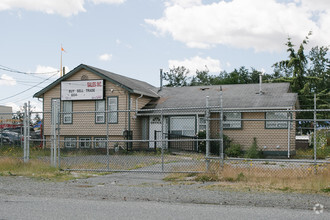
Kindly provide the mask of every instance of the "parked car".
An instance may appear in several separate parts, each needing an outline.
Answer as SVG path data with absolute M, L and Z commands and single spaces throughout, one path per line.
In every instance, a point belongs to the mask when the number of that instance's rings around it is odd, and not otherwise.
M 9 144 L 20 145 L 21 145 L 21 141 L 23 138 L 23 136 L 16 132 L 4 130 L 1 134 L 2 137 L 8 138 L 10 142 L 9 143 Z
M 0 132 L 0 146 L 3 145 L 8 145 L 12 144 L 9 137 L 6 136 L 1 134 Z

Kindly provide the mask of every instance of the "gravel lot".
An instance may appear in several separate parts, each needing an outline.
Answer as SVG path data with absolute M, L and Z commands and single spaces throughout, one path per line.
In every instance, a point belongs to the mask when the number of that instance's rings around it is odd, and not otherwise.
M 94 177 L 86 179 L 78 179 L 60 183 L 34 179 L 23 177 L 6 177 L 0 176 L 0 196 L 21 196 L 68 198 L 72 198 L 97 201 L 107 200 L 118 201 L 151 201 L 177 203 L 209 204 L 220 205 L 250 206 L 265 207 L 275 207 L 287 209 L 292 209 L 313 210 L 314 205 L 318 203 L 324 205 L 324 212 L 327 213 L 330 206 L 330 196 L 313 194 L 253 192 L 242 192 L 223 190 L 218 190 L 214 191 L 203 188 L 211 183 L 194 183 L 189 185 L 166 182 L 162 180 L 165 176 L 164 174 L 136 173 L 115 173 L 107 175 Z

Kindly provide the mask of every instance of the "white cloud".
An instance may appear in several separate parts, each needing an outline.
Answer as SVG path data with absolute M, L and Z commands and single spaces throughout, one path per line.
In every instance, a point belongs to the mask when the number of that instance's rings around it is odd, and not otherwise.
M 284 43 L 289 35 L 296 42 L 301 42 L 310 30 L 314 32 L 311 38 L 311 43 L 326 45 L 330 44 L 330 1 L 324 0 L 318 0 L 314 1 L 306 0 L 301 0 L 293 2 L 281 3 L 276 0 L 243 0 L 221 1 L 210 4 L 203 4 L 197 0 L 187 0 L 183 1 L 175 0 L 166 2 L 163 17 L 156 19 L 146 19 L 145 22 L 156 29 L 156 34 L 170 34 L 174 40 L 182 42 L 192 48 L 209 48 L 218 45 L 228 45 L 239 48 L 252 48 L 256 51 L 279 51 L 285 49 Z
M 60 76 L 60 73 L 58 69 L 48 66 L 37 65 L 37 67 L 35 71 L 35 73 L 44 75 L 45 76 L 51 76 L 55 74 L 58 76 Z
M 104 3 L 111 4 L 121 4 L 125 2 L 127 0 L 92 0 L 93 3 L 96 4 Z
M 103 54 L 99 56 L 99 60 L 104 61 L 110 61 L 112 58 L 112 54 L 108 54 L 106 53 L 104 54 Z
M 15 79 L 13 77 L 9 76 L 6 74 L 2 74 L 0 77 L 0 85 L 5 86 L 15 86 L 17 84 Z
M 21 111 L 22 106 L 16 105 L 18 104 L 11 102 L 9 102 L 4 105 L 6 106 L 11 106 L 12 108 L 12 112 L 15 113 L 18 111 Z
M 31 100 L 30 102 L 31 110 L 34 112 L 40 112 L 44 111 L 42 109 L 42 101 Z
M 211 57 L 202 58 L 198 56 L 196 56 L 189 59 L 185 59 L 181 61 L 179 60 L 170 60 L 168 61 L 169 67 L 170 68 L 176 67 L 183 66 L 188 69 L 189 69 L 191 74 L 194 74 L 196 71 L 197 70 L 201 71 L 207 69 L 212 73 L 219 72 L 221 71 L 220 65 L 220 61 L 215 59 L 209 58 Z
M 81 12 L 85 12 L 86 10 L 84 7 L 84 5 L 87 0 L 2 0 L 0 2 L 0 11 L 6 10 L 23 9 L 31 11 L 37 11 L 42 12 L 48 14 L 58 14 L 65 17 L 76 15 Z M 99 4 L 103 3 L 110 4 L 120 4 L 125 2 L 125 0 L 88 0 L 94 4 Z
M 19 103 L 9 102 L 4 105 L 9 106 L 13 107 L 12 108 L 13 113 L 16 113 L 18 111 L 23 111 L 23 109 L 24 103 L 28 103 L 28 101 L 30 101 L 31 110 L 34 112 L 42 112 L 42 101 L 37 101 L 34 99 L 35 100 L 26 100 L 22 101 Z
M 169 7 L 170 6 L 175 5 L 179 5 L 186 8 L 186 7 L 190 7 L 198 5 L 201 5 L 202 4 L 202 0 L 172 0 L 165 2 L 165 6 Z

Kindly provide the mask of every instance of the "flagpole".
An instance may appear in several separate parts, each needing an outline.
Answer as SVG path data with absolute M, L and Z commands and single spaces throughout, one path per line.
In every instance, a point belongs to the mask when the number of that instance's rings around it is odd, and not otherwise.
M 61 55 L 60 68 L 60 77 L 64 76 L 62 74 L 62 56 L 63 48 L 61 43 Z

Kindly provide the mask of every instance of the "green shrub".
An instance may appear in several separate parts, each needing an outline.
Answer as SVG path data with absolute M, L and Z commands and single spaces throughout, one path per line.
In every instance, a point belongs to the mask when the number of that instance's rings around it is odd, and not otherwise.
M 253 142 L 249 149 L 245 152 L 245 157 L 248 158 L 261 158 L 262 154 L 262 151 L 258 149 L 257 141 L 256 137 L 254 137 Z
M 225 150 L 225 154 L 230 157 L 238 157 L 242 155 L 242 148 L 240 144 L 238 144 L 230 143 L 230 146 Z
M 220 145 L 219 141 L 210 141 L 210 153 L 215 155 L 219 155 L 219 149 Z M 198 141 L 198 146 L 199 152 L 201 152 L 205 153 L 206 151 L 206 141 Z M 229 147 L 231 141 L 229 137 L 225 135 L 223 135 L 224 152 L 226 148 Z M 198 137 L 198 139 L 206 139 L 206 131 L 199 131 L 197 135 Z M 211 137 L 211 139 L 219 139 L 219 136 L 215 137 Z

